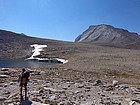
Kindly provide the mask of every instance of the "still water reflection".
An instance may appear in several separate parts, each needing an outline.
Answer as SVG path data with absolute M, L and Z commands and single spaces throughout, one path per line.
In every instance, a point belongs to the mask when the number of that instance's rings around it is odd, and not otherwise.
M 43 62 L 33 61 L 29 61 L 21 59 L 17 59 L 15 60 L 0 60 L 0 68 L 9 68 L 22 67 L 27 67 L 31 68 L 43 66 L 55 64 L 57 63 Z

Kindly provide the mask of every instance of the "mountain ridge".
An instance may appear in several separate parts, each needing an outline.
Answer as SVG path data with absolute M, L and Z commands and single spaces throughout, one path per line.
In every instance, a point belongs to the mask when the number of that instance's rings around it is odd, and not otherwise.
M 79 49 L 84 49 L 84 45 L 86 49 L 88 46 L 84 44 L 77 43 L 64 41 L 48 39 L 40 38 L 33 37 L 22 34 L 23 33 L 19 34 L 14 32 L 4 30 L 0 30 L 0 59 L 25 59 L 31 56 L 32 54 L 33 47 L 32 49 L 30 45 L 37 44 L 42 45 L 46 45 L 49 47 L 45 48 L 44 47 L 44 51 L 42 51 L 40 56 L 38 57 L 46 57 L 51 58 L 51 57 L 67 59 L 69 55 L 76 51 L 77 49 L 79 52 Z
M 100 24 L 102 25 L 92 25 L 80 35 L 75 39 L 75 42 L 81 42 L 85 43 L 96 44 L 100 45 L 116 47 L 125 48 L 136 49 L 140 49 L 140 37 L 137 33 L 131 32 L 130 32 L 127 30 L 120 28 L 116 28 L 110 25 Z
M 0 30 L 0 54 L 1 52 L 0 58 L 8 59 L 11 58 L 9 59 L 16 58 L 25 58 L 31 55 L 32 53 L 32 47 L 31 49 L 30 45 L 35 44 L 46 44 L 53 43 L 54 40 L 53 39 L 51 43 L 49 39 L 38 38 L 29 36 L 28 36 L 22 33 L 21 34 L 5 30 Z

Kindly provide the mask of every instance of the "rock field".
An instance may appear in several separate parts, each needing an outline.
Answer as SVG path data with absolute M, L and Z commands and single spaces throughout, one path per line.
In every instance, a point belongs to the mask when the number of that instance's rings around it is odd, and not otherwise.
M 93 81 L 80 81 L 80 82 L 63 78 L 50 77 L 42 78 L 44 79 L 38 78 L 34 78 L 38 76 L 42 77 L 41 76 L 46 72 L 44 71 L 30 70 L 31 72 L 31 78 L 28 84 L 28 100 L 31 104 L 29 105 L 140 105 L 140 87 L 139 85 L 125 84 L 121 83 L 121 82 L 114 79 L 110 80 L 111 82 L 99 79 L 97 79 Z M 19 72 L 15 69 L 0 69 L 0 105 L 19 105 L 19 88 L 17 80 L 17 76 Z M 23 102 L 26 100 L 23 100 L 21 105 L 28 105 Z

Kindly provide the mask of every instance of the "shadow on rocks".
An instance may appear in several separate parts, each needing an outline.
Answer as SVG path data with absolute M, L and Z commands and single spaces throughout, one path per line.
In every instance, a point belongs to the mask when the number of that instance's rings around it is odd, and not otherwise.
M 21 103 L 21 105 L 31 105 L 33 103 L 29 100 L 22 100 Z

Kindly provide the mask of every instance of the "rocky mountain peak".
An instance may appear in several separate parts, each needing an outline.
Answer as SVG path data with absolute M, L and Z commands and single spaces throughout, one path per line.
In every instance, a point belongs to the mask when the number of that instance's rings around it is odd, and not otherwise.
M 118 28 L 116 28 L 110 25 L 102 24 L 100 25 L 94 25 L 88 26 L 90 27 L 75 39 L 75 42 L 81 42 L 93 44 L 97 44 L 101 45 L 117 47 L 129 48 L 133 48 L 135 49 L 140 48 L 140 36 L 136 33 L 129 32 L 129 31 L 124 29 Z

